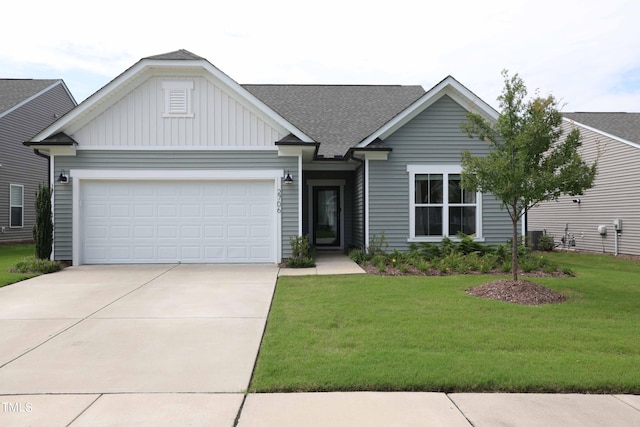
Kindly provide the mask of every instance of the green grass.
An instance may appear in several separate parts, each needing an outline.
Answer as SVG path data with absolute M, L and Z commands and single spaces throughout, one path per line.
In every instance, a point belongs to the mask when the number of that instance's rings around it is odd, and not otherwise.
M 251 388 L 258 392 L 289 391 L 386 390 L 433 391 L 578 392 L 640 393 L 640 263 L 603 256 L 576 254 L 548 254 L 564 266 L 570 267 L 578 276 L 571 278 L 535 278 L 537 282 L 568 296 L 568 302 L 558 305 L 526 306 L 481 299 L 464 294 L 466 289 L 490 281 L 493 277 L 472 275 L 439 277 L 384 277 L 367 275 L 283 277 L 279 280 Z
M 10 284 L 36 276 L 38 274 L 10 273 L 8 270 L 19 262 L 28 257 L 33 257 L 35 253 L 35 249 L 33 244 L 22 244 L 18 245 L 0 245 L 0 287 Z

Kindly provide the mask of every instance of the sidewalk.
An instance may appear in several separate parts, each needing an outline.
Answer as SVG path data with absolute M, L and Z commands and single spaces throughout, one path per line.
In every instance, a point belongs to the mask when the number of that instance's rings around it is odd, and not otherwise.
M 248 394 L 237 427 L 326 427 L 358 426 L 375 427 L 399 426 L 404 427 L 488 427 L 503 426 L 526 427 L 640 427 L 640 396 L 624 395 L 538 394 L 471 393 L 467 394 L 457 394 L 410 392 L 337 392 L 329 393 Z

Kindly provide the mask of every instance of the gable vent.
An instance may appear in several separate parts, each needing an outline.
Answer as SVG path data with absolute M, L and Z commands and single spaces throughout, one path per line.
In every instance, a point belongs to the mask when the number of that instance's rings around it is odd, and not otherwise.
M 191 93 L 193 89 L 193 81 L 167 81 L 162 84 L 165 95 L 165 108 L 163 117 L 193 117 L 193 112 L 191 106 Z

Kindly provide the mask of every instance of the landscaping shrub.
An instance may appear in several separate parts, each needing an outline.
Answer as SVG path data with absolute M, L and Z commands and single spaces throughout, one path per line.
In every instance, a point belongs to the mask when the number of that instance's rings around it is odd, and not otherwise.
M 315 257 L 310 244 L 308 236 L 304 236 L 297 236 L 289 238 L 292 252 L 292 256 L 287 261 L 286 266 L 292 268 L 298 268 L 315 267 Z
M 36 214 L 36 218 L 32 233 L 35 246 L 35 256 L 43 261 L 49 259 L 52 251 L 53 239 L 53 225 L 51 207 L 51 190 L 49 186 L 40 184 L 36 196 L 35 208 Z
M 19 262 L 10 269 L 10 272 L 14 273 L 33 274 L 39 273 L 40 274 L 46 274 L 56 272 L 61 270 L 62 266 L 60 262 L 56 261 L 28 257 Z
M 555 247 L 554 237 L 551 235 L 544 235 L 539 238 L 538 245 L 538 249 L 541 251 L 552 251 Z
M 375 234 L 371 235 L 368 248 L 367 247 L 367 252 L 372 255 L 379 255 L 386 254 L 389 246 L 383 231 L 379 237 Z

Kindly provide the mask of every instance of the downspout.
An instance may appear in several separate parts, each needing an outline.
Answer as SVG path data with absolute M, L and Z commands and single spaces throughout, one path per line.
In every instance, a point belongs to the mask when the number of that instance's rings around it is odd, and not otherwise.
M 34 149 L 34 153 L 38 156 L 42 157 L 46 159 L 47 159 L 47 163 L 48 167 L 47 176 L 50 180 L 51 174 L 51 167 L 50 156 L 46 155 L 42 153 L 37 149 Z
M 366 212 L 366 204 L 367 202 L 365 189 L 366 183 L 365 184 L 366 166 L 366 162 L 362 159 L 358 158 L 354 156 L 354 151 L 350 149 L 350 153 L 349 157 L 356 162 L 361 163 L 363 170 L 363 191 L 362 195 L 363 201 L 362 207 L 363 229 L 362 239 L 363 239 L 362 245 L 362 249 L 366 251 L 367 247 L 366 236 L 366 230 L 367 226 L 366 221 L 367 221 Z

